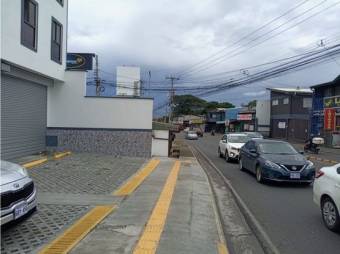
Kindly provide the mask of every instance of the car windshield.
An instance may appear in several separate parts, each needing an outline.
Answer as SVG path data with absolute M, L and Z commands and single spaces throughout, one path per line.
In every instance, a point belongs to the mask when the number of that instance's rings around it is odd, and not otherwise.
M 283 154 L 287 155 L 292 154 L 297 154 L 297 152 L 290 144 L 281 142 L 277 142 L 273 143 L 262 143 L 258 145 L 261 152 L 265 154 Z
M 248 136 L 252 138 L 262 138 L 262 135 L 259 133 L 247 133 Z
M 231 143 L 246 143 L 250 138 L 248 136 L 244 136 L 238 135 L 239 136 L 234 135 L 236 136 L 228 136 L 228 142 Z

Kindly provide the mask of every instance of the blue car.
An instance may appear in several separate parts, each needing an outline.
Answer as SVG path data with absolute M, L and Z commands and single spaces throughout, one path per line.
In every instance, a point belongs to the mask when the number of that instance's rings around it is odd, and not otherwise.
M 256 180 L 261 183 L 265 181 L 290 182 L 296 182 L 308 184 L 312 183 L 314 181 L 315 173 L 315 167 L 313 163 L 305 158 L 302 154 L 298 152 L 287 142 L 281 141 L 258 139 L 254 139 L 247 142 L 242 148 L 240 152 L 239 166 L 241 170 L 247 170 L 256 174 Z

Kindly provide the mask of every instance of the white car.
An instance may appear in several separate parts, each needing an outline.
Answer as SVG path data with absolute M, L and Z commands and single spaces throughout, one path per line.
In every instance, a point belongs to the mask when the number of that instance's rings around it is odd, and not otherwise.
M 196 131 L 188 131 L 186 135 L 186 139 L 193 140 L 197 140 L 198 139 L 198 135 L 197 135 Z
M 237 133 L 239 134 L 225 134 L 219 142 L 218 151 L 218 156 L 223 157 L 227 160 L 225 161 L 229 161 L 232 159 L 238 159 L 239 157 L 240 150 L 245 143 L 251 138 L 246 135 L 247 134 L 241 134 Z
M 11 221 L 18 219 L 26 214 L 31 211 L 36 209 L 36 190 L 32 179 L 28 175 L 26 169 L 16 164 L 9 162 L 1 160 L 1 176 L 0 180 L 1 188 L 0 195 L 1 193 L 1 226 Z
M 336 164 L 336 165 L 328 167 L 324 167 L 319 170 L 316 174 L 314 183 L 313 188 L 313 199 L 316 204 L 321 208 L 321 212 L 324 223 L 329 230 L 336 231 L 340 231 L 340 219 L 339 215 L 340 207 L 340 164 Z

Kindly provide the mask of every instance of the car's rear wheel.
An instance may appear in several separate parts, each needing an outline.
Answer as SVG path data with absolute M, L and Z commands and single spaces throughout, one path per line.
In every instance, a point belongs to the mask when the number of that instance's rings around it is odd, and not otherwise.
M 327 197 L 323 199 L 321 203 L 321 207 L 322 217 L 325 224 L 327 228 L 331 230 L 331 231 L 338 232 L 340 231 L 340 222 L 339 211 L 338 211 L 336 206 L 332 199 L 328 197 Z
M 244 169 L 242 158 L 240 156 L 239 161 L 239 169 L 242 171 L 244 171 L 245 167 Z
M 262 175 L 262 170 L 260 165 L 257 165 L 256 168 L 256 178 L 257 182 L 262 183 L 264 182 Z
M 223 157 L 222 152 L 221 154 L 220 146 L 218 149 L 218 155 L 221 159 Z
M 225 158 L 226 162 L 229 162 L 230 160 L 229 153 L 228 155 L 228 150 L 226 150 L 225 154 Z

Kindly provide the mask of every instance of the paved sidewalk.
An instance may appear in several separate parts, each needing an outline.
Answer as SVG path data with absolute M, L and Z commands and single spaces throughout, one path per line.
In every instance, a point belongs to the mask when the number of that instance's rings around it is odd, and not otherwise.
M 320 146 L 320 150 L 318 154 L 315 154 L 306 152 L 305 155 L 306 157 L 315 162 L 324 163 L 333 165 L 337 163 L 340 163 L 340 149 L 331 148 L 323 146 Z M 304 145 L 303 143 L 291 143 L 297 150 L 302 151 L 303 151 Z
M 37 211 L 24 220 L 8 227 L 2 228 L 1 235 L 1 253 L 8 254 L 34 253 L 45 244 L 53 239 L 85 214 L 92 208 L 99 205 L 106 205 L 119 204 L 123 198 L 113 196 L 110 194 L 132 175 L 138 171 L 141 166 L 145 163 L 145 159 L 124 157 L 118 158 L 112 156 L 86 153 L 80 153 L 71 155 L 59 160 L 52 160 L 28 170 L 28 172 L 33 179 L 37 190 L 37 196 L 38 204 Z M 27 162 L 33 159 L 39 159 L 39 156 L 34 156 L 22 158 L 16 162 Z
M 213 205 L 213 200 L 208 181 L 203 170 L 194 158 L 183 158 L 179 160 L 165 158 L 161 158 L 158 166 L 146 179 L 131 196 L 126 199 L 116 211 L 112 213 L 105 219 L 73 249 L 71 253 L 85 254 L 90 253 L 150 253 L 180 253 L 218 253 L 218 243 L 220 242 Z M 168 176 L 173 173 L 176 161 L 180 161 L 180 166 L 174 192 L 169 201 L 169 210 L 163 209 L 157 214 L 158 205 L 167 201 L 162 199 L 163 191 L 168 183 Z M 153 216 L 157 217 L 155 228 L 150 227 L 154 220 Z M 158 227 L 162 225 L 161 218 L 165 219 L 163 230 Z M 156 234 L 160 234 L 160 239 L 155 238 Z

